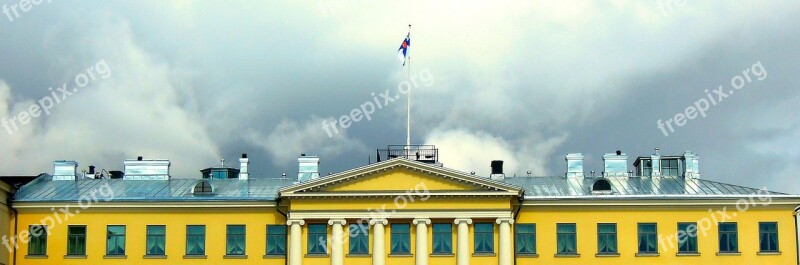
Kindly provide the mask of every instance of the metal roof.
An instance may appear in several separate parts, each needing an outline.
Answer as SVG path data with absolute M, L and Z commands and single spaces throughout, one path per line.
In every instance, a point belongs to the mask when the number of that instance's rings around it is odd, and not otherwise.
M 677 195 L 699 197 L 717 197 L 759 195 L 788 195 L 786 194 L 728 184 L 702 179 L 686 179 L 677 176 L 667 177 L 577 177 L 556 176 L 552 177 L 523 177 L 505 178 L 503 182 L 522 187 L 525 191 L 525 198 L 533 199 L 538 198 L 565 197 L 597 197 L 592 191 L 592 186 L 598 179 L 606 179 L 611 185 L 611 194 L 604 194 L 609 197 L 637 196 L 666 197 Z
M 94 179 L 86 179 L 71 181 L 52 181 L 49 175 L 43 175 L 19 189 L 15 196 L 15 201 L 22 202 L 52 202 L 57 201 L 74 202 L 95 196 L 105 199 L 103 196 L 111 197 L 111 201 L 238 201 L 273 200 L 277 198 L 277 190 L 282 187 L 290 185 L 295 181 L 291 179 L 258 178 L 246 180 L 232 179 L 187 179 L 153 180 Z M 193 195 L 193 188 L 202 181 L 208 181 L 213 187 L 213 194 Z

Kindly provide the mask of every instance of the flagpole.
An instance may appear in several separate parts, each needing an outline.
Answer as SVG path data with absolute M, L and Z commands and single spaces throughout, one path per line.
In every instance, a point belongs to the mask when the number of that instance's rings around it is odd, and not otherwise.
M 411 129 L 410 128 L 411 122 L 410 124 L 411 118 L 411 108 L 412 84 L 410 76 L 411 68 L 411 57 L 409 54 L 408 59 L 408 74 L 409 88 L 409 92 L 407 98 L 407 138 L 406 145 L 410 148 L 411 143 L 410 134 Z M 411 26 L 409 23 L 409 37 L 410 35 Z

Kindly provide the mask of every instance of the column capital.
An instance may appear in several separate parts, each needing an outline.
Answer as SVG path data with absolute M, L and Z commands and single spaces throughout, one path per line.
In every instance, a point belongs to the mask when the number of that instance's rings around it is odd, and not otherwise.
M 296 224 L 301 225 L 301 226 L 305 224 L 305 221 L 302 219 L 289 219 L 291 220 L 287 220 L 287 225 L 292 225 Z
M 505 223 L 512 224 L 514 223 L 514 219 L 510 218 L 498 218 L 497 220 L 496 218 L 496 223 L 499 224 Z
M 375 225 L 379 223 L 383 225 L 387 225 L 388 224 L 388 220 L 386 219 L 370 219 L 369 224 L 371 225 Z
M 431 224 L 431 220 L 427 218 L 414 218 L 412 222 L 414 225 L 418 225 L 420 223 L 426 223 L 424 224 L 429 225 Z
M 344 226 L 347 223 L 346 220 L 342 219 L 331 219 L 328 221 L 328 225 L 332 225 L 337 224 Z
M 454 220 L 454 224 L 458 224 L 457 225 L 461 223 L 472 224 L 472 219 L 466 218 L 459 218 Z

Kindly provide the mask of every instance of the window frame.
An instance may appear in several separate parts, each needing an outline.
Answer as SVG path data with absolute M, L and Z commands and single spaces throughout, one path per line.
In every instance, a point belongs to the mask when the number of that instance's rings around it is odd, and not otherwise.
M 265 244 L 266 248 L 265 251 L 265 255 L 272 256 L 285 256 L 287 253 L 287 242 L 286 238 L 287 234 L 287 227 L 284 225 L 266 225 L 266 240 Z M 278 251 L 270 253 L 269 249 L 271 245 L 270 242 L 270 238 L 274 238 L 278 242 L 282 242 L 283 251 Z M 270 233 L 270 227 L 275 228 L 281 228 L 282 233 Z M 281 248 L 276 248 L 274 249 L 278 250 Z
M 87 241 L 88 229 L 86 225 L 68 225 L 67 238 L 67 256 L 85 256 L 87 248 Z M 79 251 L 71 251 L 70 245 L 73 240 L 75 240 L 77 244 L 81 239 L 83 242 L 82 249 Z M 78 233 L 72 234 L 72 228 L 83 228 L 83 234 Z M 78 248 L 81 246 L 74 246 L 72 248 Z M 77 250 L 79 249 L 72 249 Z
M 242 224 L 227 224 L 226 227 L 226 241 L 225 256 L 246 256 L 246 225 Z M 233 253 L 231 248 L 230 248 L 232 240 L 235 248 L 237 242 L 236 241 L 241 240 L 242 246 L 241 253 Z M 241 227 L 241 233 L 237 232 L 232 232 L 231 229 L 237 229 Z
M 668 158 L 666 159 L 661 159 L 660 163 L 661 173 L 662 176 L 679 176 L 680 174 L 680 160 L 677 158 Z M 672 162 L 674 162 L 674 166 L 673 167 Z M 666 163 L 664 162 L 669 162 L 670 163 Z
M 47 226 L 39 224 L 40 225 L 29 225 L 28 230 L 29 234 L 28 249 L 28 256 L 47 256 L 47 243 L 48 233 Z M 40 247 L 41 252 L 34 253 L 31 249 L 40 249 L 31 247 L 38 244 L 42 244 L 41 249 Z M 38 227 L 41 232 L 39 233 L 34 233 L 33 231 L 34 227 Z
M 734 222 L 718 222 L 718 240 L 719 245 L 718 245 L 720 253 L 739 253 L 738 227 L 738 223 Z M 730 226 L 734 227 L 732 231 L 723 231 L 722 226 L 726 226 Z M 726 239 L 726 244 L 727 248 L 723 251 L 723 235 L 726 235 L 727 241 Z M 731 244 L 732 241 L 736 244 Z M 733 246 L 733 249 L 729 249 Z M 733 236 L 733 239 L 730 237 Z
M 394 223 L 390 225 L 390 255 L 411 255 L 410 229 L 410 224 L 406 223 Z M 394 239 L 401 240 L 406 243 L 407 243 L 408 247 L 407 251 L 404 252 L 396 251 L 395 243 L 399 242 Z M 408 228 L 408 232 L 398 231 L 400 229 L 396 229 L 396 227 L 404 227 Z
M 348 250 L 349 254 L 354 255 L 368 255 L 370 250 L 369 237 L 369 225 L 362 223 L 354 223 L 348 225 L 348 235 L 349 239 Z M 359 248 L 357 244 L 365 242 L 366 249 L 357 249 L 353 252 L 354 248 Z M 356 232 L 354 234 L 354 228 Z
M 124 225 L 107 225 L 106 234 L 106 254 L 104 255 L 111 256 L 122 256 L 126 255 L 126 237 L 127 227 Z M 122 249 L 121 253 L 117 252 L 114 252 L 110 249 L 112 241 L 112 236 L 115 243 L 118 243 L 119 239 L 122 238 Z M 118 234 L 112 235 L 112 230 L 111 232 L 112 227 L 115 228 L 122 228 L 122 235 Z M 115 244 L 115 246 L 118 246 L 118 244 Z
M 699 232 L 696 222 L 678 222 L 677 227 L 678 235 L 676 239 L 677 243 L 677 254 L 695 254 L 699 253 L 699 248 L 698 241 L 697 237 Z M 683 246 L 681 240 L 680 235 L 682 231 L 685 235 L 686 241 L 686 250 L 682 249 Z M 689 232 L 690 227 L 694 226 L 694 232 Z M 685 225 L 686 227 L 683 229 L 680 227 Z
M 521 255 L 535 255 L 538 253 L 537 238 L 537 234 L 536 236 L 537 230 L 536 223 L 520 223 L 515 226 L 515 253 Z M 520 241 L 524 241 L 525 239 L 529 239 L 532 243 L 532 251 L 522 251 L 517 247 L 520 243 Z M 532 232 L 520 232 L 522 227 L 532 227 Z
M 777 222 L 759 222 L 759 253 L 780 253 L 779 227 Z M 767 236 L 772 235 L 775 239 L 775 244 L 774 249 L 770 248 L 771 249 L 766 249 L 762 248 L 763 244 L 762 240 L 762 234 L 767 234 Z M 774 231 L 762 231 L 762 225 L 774 225 Z M 767 241 L 768 246 L 770 241 Z
M 453 244 L 452 240 L 453 236 L 453 227 L 452 223 L 432 223 L 432 254 L 439 255 L 446 255 L 453 254 Z M 450 247 L 444 251 L 441 250 L 437 251 L 437 239 L 441 239 L 442 244 Z M 437 231 L 436 230 L 437 225 L 439 227 L 448 227 L 447 232 Z M 449 244 L 445 244 L 444 241 L 449 242 Z
M 206 255 L 206 238 L 207 230 L 205 225 L 186 225 L 186 237 L 185 256 L 202 256 Z M 189 253 L 190 240 L 196 240 L 202 248 L 202 253 Z M 190 233 L 190 228 L 202 228 L 202 233 Z
M 602 255 L 618 255 L 619 253 L 618 230 L 617 223 L 597 223 L 597 233 L 598 245 L 597 254 Z M 601 244 L 600 243 L 603 238 L 609 239 L 613 239 L 613 246 L 612 251 L 604 251 L 600 248 Z M 601 231 L 601 226 L 608 226 L 613 227 L 613 232 L 605 232 Z
M 577 227 L 576 223 L 556 223 L 556 255 L 578 255 L 579 251 L 578 252 L 578 248 L 577 239 L 578 241 L 577 232 Z M 574 252 L 561 252 L 558 248 L 558 243 L 561 238 L 565 237 L 569 238 L 571 235 L 572 241 L 574 245 L 573 246 Z M 559 232 L 559 228 L 563 226 L 566 227 L 571 227 L 573 232 Z
M 313 223 L 308 225 L 307 240 L 308 245 L 307 248 L 307 255 L 323 255 L 328 254 L 327 249 L 328 238 L 327 229 L 327 225 L 319 223 Z M 323 227 L 322 232 L 312 232 L 312 227 L 318 227 L 316 228 Z M 312 240 L 312 238 L 316 238 L 318 236 L 324 240 L 320 244 L 319 240 Z M 316 249 L 320 247 L 321 251 Z M 313 241 L 314 245 L 311 245 Z
M 658 227 L 657 223 L 638 223 L 637 226 L 637 251 L 638 254 L 659 254 L 658 235 Z M 652 239 L 653 241 L 653 248 L 654 249 L 650 250 L 648 244 L 643 245 L 648 249 L 642 249 L 643 239 L 647 240 Z M 653 231 L 642 231 L 642 228 L 646 226 L 651 226 L 654 228 Z
M 162 256 L 166 255 L 166 225 L 146 225 L 146 229 L 145 254 L 147 256 Z M 158 253 L 150 252 L 151 246 L 149 245 L 151 237 L 156 241 L 163 241 L 163 253 Z M 149 228 L 156 228 L 158 227 L 163 228 L 163 232 L 159 233 L 151 233 Z
M 473 228 L 473 232 L 474 246 L 473 250 L 475 254 L 491 254 L 495 253 L 494 234 L 494 223 L 488 222 L 479 222 L 474 224 Z M 479 238 L 489 237 L 488 243 L 489 241 L 489 250 L 479 250 Z M 482 227 L 488 227 L 491 228 L 487 231 L 478 231 L 479 226 Z

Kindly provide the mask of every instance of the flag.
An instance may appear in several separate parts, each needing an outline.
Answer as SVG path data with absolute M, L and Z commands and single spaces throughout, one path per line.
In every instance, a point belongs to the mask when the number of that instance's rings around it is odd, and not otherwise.
M 398 57 L 400 60 L 403 66 L 404 66 L 408 57 L 408 49 L 410 45 L 410 30 L 406 37 L 403 41 L 399 49 L 398 50 Z

